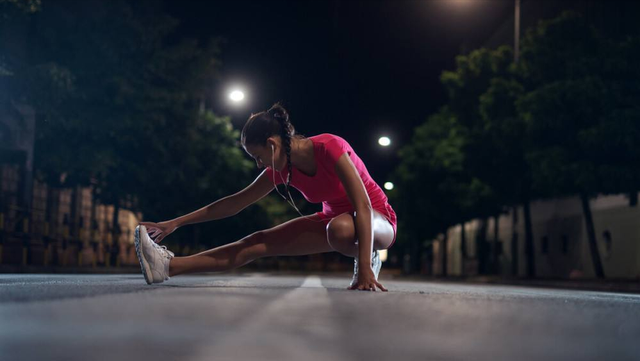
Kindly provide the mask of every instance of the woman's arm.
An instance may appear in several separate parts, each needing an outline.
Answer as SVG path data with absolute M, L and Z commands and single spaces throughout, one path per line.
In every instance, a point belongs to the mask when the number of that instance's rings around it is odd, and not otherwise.
M 368 194 L 360 176 L 355 166 L 352 162 L 349 156 L 345 152 L 338 160 L 335 167 L 336 172 L 344 187 L 348 197 L 356 212 L 355 225 L 359 248 L 358 252 L 359 256 L 359 279 L 367 291 L 373 285 L 373 290 L 377 286 L 384 291 L 384 287 L 377 282 L 371 267 L 371 261 L 373 249 L 373 239 L 374 235 L 372 229 L 374 212 Z
M 170 221 L 177 227 L 185 225 L 198 223 L 226 218 L 235 215 L 250 205 L 261 199 L 269 193 L 274 187 L 271 179 L 267 177 L 265 169 L 249 186 L 239 192 L 229 196 L 220 199 L 200 209 L 186 215 L 174 219 Z

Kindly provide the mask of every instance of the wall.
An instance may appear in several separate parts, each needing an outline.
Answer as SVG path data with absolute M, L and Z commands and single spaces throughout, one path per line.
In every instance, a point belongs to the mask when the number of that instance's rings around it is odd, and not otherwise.
M 575 197 L 532 202 L 531 207 L 536 276 L 559 278 L 595 277 L 580 198 Z M 627 197 L 623 195 L 598 196 L 590 201 L 598 247 L 606 278 L 640 278 L 640 229 L 637 225 L 640 220 L 640 207 L 631 207 Z M 488 268 L 487 273 L 517 276 L 525 276 L 527 267 L 525 248 L 524 212 L 522 207 L 518 207 L 514 218 L 513 210 L 501 215 L 496 223 L 494 217 L 486 220 L 487 255 L 485 255 Z M 481 261 L 477 240 L 483 220 L 476 219 L 465 223 L 467 258 L 463 260 L 461 246 L 461 225 L 448 229 L 447 253 L 448 275 L 465 276 L 478 274 Z M 434 241 L 434 274 L 440 275 L 442 264 L 442 236 Z M 498 239 L 496 244 L 494 232 L 497 226 L 498 232 Z M 497 248 L 502 251 L 494 253 Z

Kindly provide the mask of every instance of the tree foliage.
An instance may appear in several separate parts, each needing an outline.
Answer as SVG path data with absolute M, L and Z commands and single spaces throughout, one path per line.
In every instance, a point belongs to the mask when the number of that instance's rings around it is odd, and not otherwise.
M 534 198 L 579 195 L 584 199 L 599 194 L 637 192 L 640 182 L 640 172 L 636 165 L 640 157 L 640 147 L 636 141 L 640 132 L 640 107 L 637 100 L 640 95 L 640 70 L 634 63 L 640 53 L 640 39 L 629 38 L 622 42 L 605 37 L 576 13 L 564 13 L 558 18 L 542 22 L 528 31 L 522 42 L 522 56 L 519 64 L 513 64 L 511 48 L 481 49 L 457 57 L 455 70 L 442 72 L 441 81 L 449 96 L 449 103 L 417 128 L 411 143 L 399 152 L 402 160 L 395 173 L 398 188 L 395 193 L 408 238 L 418 241 L 442 231 L 455 224 L 473 218 L 483 218 L 501 211 L 504 207 L 530 203 Z M 585 218 L 591 211 L 585 208 Z
M 567 195 L 584 193 L 590 196 L 636 191 L 640 182 L 640 174 L 636 166 L 640 149 L 633 140 L 640 132 L 640 107 L 636 100 L 640 94 L 638 71 L 632 59 L 640 49 L 638 39 L 632 38 L 620 43 L 604 38 L 578 14 L 566 13 L 559 18 L 541 23 L 536 29 L 528 32 L 523 42 L 522 70 L 527 80 L 528 91 L 519 101 L 518 106 L 530 134 L 532 147 L 528 161 L 534 169 L 534 181 L 537 187 L 555 195 Z
M 3 25 L 5 31 L 13 31 L 25 37 L 23 42 L 6 45 L 4 66 L 7 70 L 13 101 L 29 104 L 37 111 L 35 161 L 38 177 L 51 184 L 65 187 L 92 184 L 97 187 L 96 197 L 105 204 L 117 204 L 124 200 L 137 200 L 132 207 L 145 213 L 145 219 L 158 221 L 184 214 L 237 191 L 253 180 L 252 165 L 243 154 L 238 144 L 239 134 L 232 126 L 229 118 L 199 109 L 199 102 L 216 79 L 219 68 L 219 40 L 215 38 L 206 43 L 176 36 L 178 21 L 165 14 L 157 2 L 141 1 L 62 1 L 44 1 L 39 12 L 25 12 Z M 204 227 L 209 231 L 236 236 L 249 230 L 268 225 L 267 216 L 261 208 L 247 212 L 254 220 L 245 217 Z M 221 243 L 221 237 L 201 237 L 206 244 Z M 196 231 L 187 231 L 192 239 Z

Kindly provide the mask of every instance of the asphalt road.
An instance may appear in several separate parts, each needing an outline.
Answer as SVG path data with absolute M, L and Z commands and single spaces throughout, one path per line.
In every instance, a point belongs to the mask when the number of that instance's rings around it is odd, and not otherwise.
M 139 275 L 0 275 L 0 359 L 4 361 L 23 360 L 347 360 L 640 360 L 640 295 L 501 286 L 414 282 L 380 279 L 390 292 L 346 291 L 350 278 L 318 275 L 286 276 L 253 273 L 175 277 L 161 285 L 147 286 Z

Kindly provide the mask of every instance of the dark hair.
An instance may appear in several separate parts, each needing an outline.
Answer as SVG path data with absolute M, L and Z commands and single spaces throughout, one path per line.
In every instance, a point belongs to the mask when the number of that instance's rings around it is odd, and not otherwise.
M 290 158 L 291 148 L 291 139 L 294 137 L 304 138 L 300 135 L 296 135 L 294 126 L 290 123 L 288 111 L 279 103 L 276 103 L 268 110 L 251 115 L 244 126 L 241 133 L 241 142 L 244 147 L 248 144 L 253 145 L 265 146 L 267 138 L 276 135 L 280 136 L 286 153 L 287 159 L 288 174 L 286 188 L 288 193 L 292 175 L 292 166 Z

